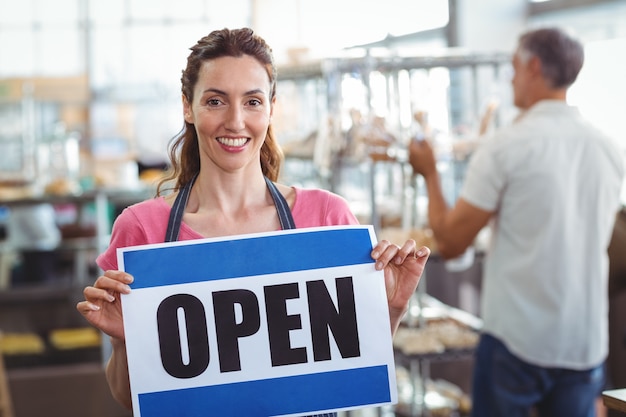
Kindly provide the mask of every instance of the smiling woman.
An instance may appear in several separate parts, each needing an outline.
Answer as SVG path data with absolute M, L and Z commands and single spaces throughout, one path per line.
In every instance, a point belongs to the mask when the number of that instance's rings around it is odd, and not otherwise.
M 138 412 L 138 396 L 131 397 L 121 301 L 121 295 L 130 293 L 131 274 L 118 270 L 117 249 L 129 246 L 276 231 L 286 229 L 357 224 L 356 218 L 349 208 L 346 200 L 338 195 L 322 189 L 304 189 L 276 183 L 282 160 L 282 154 L 273 135 L 271 121 L 276 92 L 276 71 L 270 47 L 249 28 L 232 30 L 226 29 L 215 31 L 204 37 L 192 48 L 182 78 L 182 96 L 185 125 L 180 133 L 174 137 L 170 151 L 172 171 L 159 185 L 157 197 L 126 208 L 115 221 L 108 249 L 97 258 L 98 264 L 105 273 L 84 290 L 85 300 L 77 304 L 77 308 L 89 322 L 111 337 L 112 353 L 107 366 L 107 377 L 114 397 L 122 404 Z M 427 247 L 417 248 L 414 240 L 408 240 L 401 246 L 382 240 L 369 253 L 377 270 L 383 271 L 391 332 L 395 331 L 407 309 L 409 300 L 415 291 L 430 251 Z M 282 257 L 283 253 L 267 253 L 271 258 Z M 276 356 L 271 361 L 283 362 L 285 358 Z

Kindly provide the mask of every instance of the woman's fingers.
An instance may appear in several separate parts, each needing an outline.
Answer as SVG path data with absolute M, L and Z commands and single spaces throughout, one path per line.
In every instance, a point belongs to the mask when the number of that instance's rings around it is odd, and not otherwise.
M 416 245 L 417 247 L 415 240 L 409 238 L 398 251 L 394 259 L 395 265 L 400 265 L 408 258 L 418 258 L 415 254 L 417 250 Z
M 79 302 L 78 302 L 76 307 L 78 311 L 84 314 L 86 314 L 93 311 L 98 311 L 101 309 L 100 305 L 90 301 L 81 301 Z
M 102 276 L 98 277 L 93 286 L 88 286 L 84 288 L 83 293 L 85 300 L 77 303 L 77 309 L 82 313 L 87 313 L 91 311 L 99 311 L 102 307 L 102 303 L 111 303 L 115 302 L 119 294 L 129 294 L 131 289 L 129 285 L 133 280 L 132 276 L 122 271 L 106 271 Z
M 386 240 L 380 241 L 372 251 L 372 258 L 376 260 L 376 269 L 381 270 L 392 261 L 397 265 L 401 265 L 408 257 L 418 258 L 417 252 L 421 250 L 416 248 L 416 243 L 413 239 L 409 239 L 401 247 Z
M 130 293 L 130 288 L 129 284 L 133 282 L 133 276 L 122 271 L 107 271 L 95 281 L 93 288 L 103 290 L 111 294 L 111 292 L 123 294 L 127 294 Z

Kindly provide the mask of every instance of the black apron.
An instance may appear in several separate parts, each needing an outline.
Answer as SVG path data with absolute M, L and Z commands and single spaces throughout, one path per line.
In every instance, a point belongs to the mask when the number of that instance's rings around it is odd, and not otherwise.
M 179 233 L 185 208 L 187 204 L 191 189 L 197 177 L 197 175 L 179 191 L 171 210 L 165 238 L 165 242 L 173 242 L 178 240 Z M 295 229 L 295 224 L 290 210 L 288 204 L 283 196 L 278 190 L 276 185 L 265 176 L 265 180 L 275 205 L 281 226 L 282 230 Z M 337 413 L 327 413 L 309 417 L 337 417 Z

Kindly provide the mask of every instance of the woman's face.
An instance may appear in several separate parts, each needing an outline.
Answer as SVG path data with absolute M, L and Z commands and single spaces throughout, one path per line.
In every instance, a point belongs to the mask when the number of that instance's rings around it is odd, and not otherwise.
M 228 172 L 233 172 L 248 167 L 260 167 L 260 149 L 264 142 L 273 111 L 274 99 L 270 99 L 270 80 L 265 68 L 253 57 L 246 55 L 240 57 L 222 57 L 204 62 L 200 70 L 199 77 L 194 89 L 194 98 L 191 104 L 183 97 L 185 120 L 194 125 L 198 136 L 201 164 L 212 164 Z

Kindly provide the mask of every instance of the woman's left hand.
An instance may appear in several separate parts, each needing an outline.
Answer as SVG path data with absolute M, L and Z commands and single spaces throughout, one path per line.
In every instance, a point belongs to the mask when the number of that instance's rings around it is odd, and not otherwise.
M 402 247 L 385 240 L 380 241 L 373 249 L 371 255 L 376 262 L 375 266 L 377 270 L 384 270 L 385 283 L 389 310 L 392 333 L 396 330 L 403 316 L 408 309 L 409 300 L 414 294 L 431 251 L 425 246 L 418 248 L 414 239 L 408 239 Z

